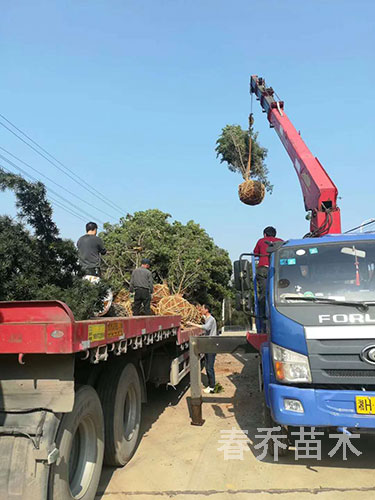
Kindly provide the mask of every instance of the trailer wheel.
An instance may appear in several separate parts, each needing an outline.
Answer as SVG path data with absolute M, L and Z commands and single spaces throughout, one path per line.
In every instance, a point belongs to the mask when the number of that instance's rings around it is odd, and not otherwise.
M 117 366 L 103 375 L 99 383 L 98 389 L 98 393 L 101 400 L 104 414 L 105 430 L 105 449 L 104 460 L 106 465 L 117 466 L 124 466 L 132 457 L 137 447 L 141 418 L 141 382 L 136 368 L 133 363 L 129 363 L 124 366 Z
M 273 419 L 270 410 L 264 402 L 264 420 L 265 428 L 269 428 L 267 429 L 280 426 Z M 277 452 L 279 457 L 286 456 L 290 445 L 289 437 L 289 433 L 287 433 L 285 438 L 278 438 L 278 442 L 286 446 L 284 448 L 277 446 Z M 271 438 L 268 443 L 268 451 L 271 456 L 275 456 L 276 447 L 274 442 Z M 287 431 L 282 427 L 281 432 L 285 434 Z
M 89 386 L 82 386 L 76 391 L 73 411 L 63 416 L 57 435 L 57 446 L 60 452 L 60 459 L 51 467 L 49 496 L 49 500 L 93 500 L 96 494 L 102 468 L 104 448 L 104 429 L 103 414 L 99 398 L 95 390 Z

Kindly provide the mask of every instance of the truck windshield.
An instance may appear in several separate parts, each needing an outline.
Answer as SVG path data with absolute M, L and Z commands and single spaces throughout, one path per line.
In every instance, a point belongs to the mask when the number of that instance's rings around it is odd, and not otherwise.
M 309 304 L 316 304 L 324 301 L 312 300 L 304 300 L 298 301 L 298 297 L 324 298 L 338 301 L 367 302 L 375 301 L 375 241 L 349 241 L 344 243 L 334 243 L 282 248 L 276 255 L 275 270 L 275 297 L 277 303 Z

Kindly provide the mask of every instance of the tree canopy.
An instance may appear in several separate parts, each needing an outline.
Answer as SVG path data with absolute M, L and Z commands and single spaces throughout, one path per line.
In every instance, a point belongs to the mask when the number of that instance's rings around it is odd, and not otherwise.
M 0 192 L 9 189 L 14 190 L 18 211 L 17 216 L 18 220 L 14 220 L 7 215 L 0 216 L 0 300 L 62 300 L 70 306 L 77 319 L 86 319 L 94 314 L 95 310 L 101 309 L 107 286 L 103 283 L 99 286 L 94 286 L 79 277 L 79 268 L 77 251 L 74 244 L 71 240 L 61 238 L 57 227 L 52 218 L 52 208 L 46 197 L 46 191 L 44 186 L 41 182 L 32 183 L 28 182 L 20 176 L 6 172 L 0 168 Z
M 53 220 L 53 210 L 47 199 L 45 186 L 41 182 L 31 183 L 20 177 L 0 169 L 0 192 L 9 189 L 14 190 L 18 212 L 16 220 L 4 215 L 0 217 L 0 300 L 62 300 L 69 305 L 77 319 L 86 319 L 102 308 L 103 300 L 109 283 L 114 292 L 129 284 L 132 270 L 140 264 L 142 258 L 150 258 L 155 282 L 167 281 L 172 293 L 181 293 L 189 301 L 195 303 L 207 303 L 214 307 L 215 314 L 219 314 L 222 299 L 230 294 L 231 261 L 226 251 L 218 247 L 204 229 L 192 220 L 184 224 L 177 221 L 171 222 L 171 216 L 157 209 L 129 214 L 116 224 L 105 224 L 102 236 L 108 252 L 105 258 L 105 279 L 97 286 L 81 279 L 77 249 L 71 240 L 61 238 L 57 227 Z
M 108 252 L 105 258 L 107 268 L 105 275 L 115 288 L 119 289 L 129 284 L 132 270 L 140 264 L 142 258 L 149 258 L 153 264 L 151 268 L 156 282 L 167 281 L 172 293 L 182 293 L 186 299 L 192 302 L 209 303 L 218 309 L 224 296 L 228 294 L 231 271 L 231 262 L 226 251 L 218 247 L 204 229 L 192 220 L 184 224 L 178 221 L 170 222 L 170 215 L 159 210 L 153 209 L 126 215 L 117 225 L 105 224 L 104 232 L 100 235 L 103 239 Z
M 250 138 L 251 136 L 251 164 L 250 177 L 263 183 L 267 191 L 272 193 L 273 187 L 268 179 L 268 170 L 266 166 L 265 161 L 267 154 L 267 149 L 261 146 L 258 141 L 258 133 L 253 131 L 251 127 L 247 130 L 242 129 L 240 125 L 226 125 L 222 130 L 221 134 L 216 142 L 216 146 L 215 150 L 219 158 L 221 163 L 226 163 L 230 171 L 241 173 L 245 179 L 246 168 L 248 163 Z

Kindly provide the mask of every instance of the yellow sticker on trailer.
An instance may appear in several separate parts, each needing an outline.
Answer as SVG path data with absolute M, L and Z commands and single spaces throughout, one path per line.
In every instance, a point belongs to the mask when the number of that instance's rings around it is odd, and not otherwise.
M 92 342 L 95 342 L 100 341 L 105 339 L 105 324 L 95 324 L 93 325 L 89 325 L 88 328 L 88 340 Z
M 123 335 L 123 330 L 122 323 L 120 322 L 111 322 L 107 324 L 107 337 L 110 338 L 119 337 Z

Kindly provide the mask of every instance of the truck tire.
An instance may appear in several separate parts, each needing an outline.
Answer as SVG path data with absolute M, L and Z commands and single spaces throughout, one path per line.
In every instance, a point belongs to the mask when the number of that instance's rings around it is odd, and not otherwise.
M 75 394 L 75 402 L 72 412 L 64 414 L 58 430 L 56 444 L 60 452 L 60 457 L 51 469 L 49 487 L 49 500 L 93 500 L 96 494 L 100 478 L 102 468 L 104 448 L 104 427 L 103 414 L 100 401 L 96 391 L 91 387 L 86 385 L 80 387 Z
M 264 402 L 264 420 L 265 428 L 269 428 L 267 429 L 280 426 L 273 419 L 270 410 Z M 290 444 L 289 437 L 289 433 L 287 433 L 285 438 L 278 438 L 278 442 L 279 442 L 286 446 L 285 448 L 277 447 L 278 449 L 277 454 L 278 452 L 278 457 L 282 457 L 287 455 Z M 268 443 L 268 451 L 271 456 L 275 456 L 275 443 L 271 438 Z M 283 429 L 281 425 L 281 432 L 283 432 Z M 284 434 L 288 431 L 284 429 Z
M 127 363 L 129 364 L 116 366 L 102 375 L 98 387 L 98 393 L 101 400 L 104 414 L 105 430 L 105 444 L 104 461 L 106 465 L 115 466 L 124 466 L 132 457 L 137 447 L 141 420 L 141 404 L 142 398 L 141 383 L 137 369 L 132 363 Z

